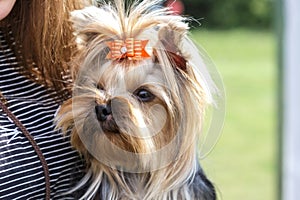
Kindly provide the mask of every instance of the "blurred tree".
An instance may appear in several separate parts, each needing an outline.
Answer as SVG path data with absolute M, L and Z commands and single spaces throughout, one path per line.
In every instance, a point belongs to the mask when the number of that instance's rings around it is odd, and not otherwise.
M 272 17 L 274 0 L 184 0 L 183 2 L 185 6 L 185 15 L 191 16 L 200 21 L 201 25 L 207 28 L 229 28 L 240 27 L 263 28 L 270 28 L 272 25 Z

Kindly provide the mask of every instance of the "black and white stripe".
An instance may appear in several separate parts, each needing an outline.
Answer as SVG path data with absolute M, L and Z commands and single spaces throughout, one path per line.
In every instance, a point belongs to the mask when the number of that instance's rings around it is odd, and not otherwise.
M 63 137 L 61 133 L 54 131 L 53 118 L 58 106 L 55 100 L 43 86 L 31 81 L 19 73 L 18 69 L 19 65 L 14 54 L 5 41 L 0 29 L 0 89 L 3 95 L 8 101 L 7 105 L 10 110 L 23 124 L 34 138 L 44 155 L 49 167 L 51 187 L 51 199 L 75 199 L 72 197 L 61 196 L 63 192 L 70 190 L 82 175 L 83 164 L 78 155 L 71 147 L 68 138 Z M 32 146 L 22 133 L 8 117 L 0 109 L 0 199 L 44 199 L 45 193 L 45 183 L 43 171 L 41 163 Z

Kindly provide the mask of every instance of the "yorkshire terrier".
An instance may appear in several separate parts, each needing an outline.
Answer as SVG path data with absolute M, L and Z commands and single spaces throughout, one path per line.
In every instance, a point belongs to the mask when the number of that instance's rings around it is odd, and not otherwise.
M 78 50 L 73 62 L 74 80 L 73 96 L 61 106 L 56 118 L 57 126 L 65 133 L 71 133 L 71 143 L 85 158 L 88 166 L 88 170 L 85 176 L 71 192 L 83 188 L 87 188 L 80 199 L 145 200 L 216 200 L 215 188 L 205 175 L 200 165 L 197 153 L 199 136 L 203 128 L 203 120 L 206 107 L 213 104 L 213 93 L 214 84 L 196 47 L 188 36 L 188 28 L 187 19 L 181 16 L 173 15 L 167 8 L 159 7 L 160 0 L 148 0 L 132 2 L 126 5 L 123 0 L 116 0 L 112 3 L 105 3 L 98 7 L 92 6 L 73 12 L 71 17 L 74 27 Z

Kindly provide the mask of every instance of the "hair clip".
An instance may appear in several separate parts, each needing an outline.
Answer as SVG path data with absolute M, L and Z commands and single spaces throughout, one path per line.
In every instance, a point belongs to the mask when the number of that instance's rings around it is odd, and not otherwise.
M 129 38 L 124 41 L 122 40 L 114 40 L 106 43 L 110 50 L 107 56 L 106 55 L 106 59 L 118 60 L 120 59 L 127 58 L 130 60 L 140 60 L 151 57 L 150 56 L 146 51 L 145 48 L 146 44 L 147 46 L 148 40 L 134 40 L 133 38 Z

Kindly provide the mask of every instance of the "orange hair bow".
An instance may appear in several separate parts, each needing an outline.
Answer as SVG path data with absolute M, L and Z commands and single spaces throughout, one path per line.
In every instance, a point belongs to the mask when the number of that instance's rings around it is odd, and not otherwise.
M 124 58 L 128 58 L 130 60 L 142 60 L 142 59 L 150 57 L 150 55 L 146 52 L 145 48 L 146 44 L 147 46 L 148 40 L 134 40 L 133 38 L 129 38 L 124 41 L 122 40 L 114 40 L 106 43 L 110 50 L 107 56 L 106 55 L 106 59 L 111 59 L 115 60 Z

